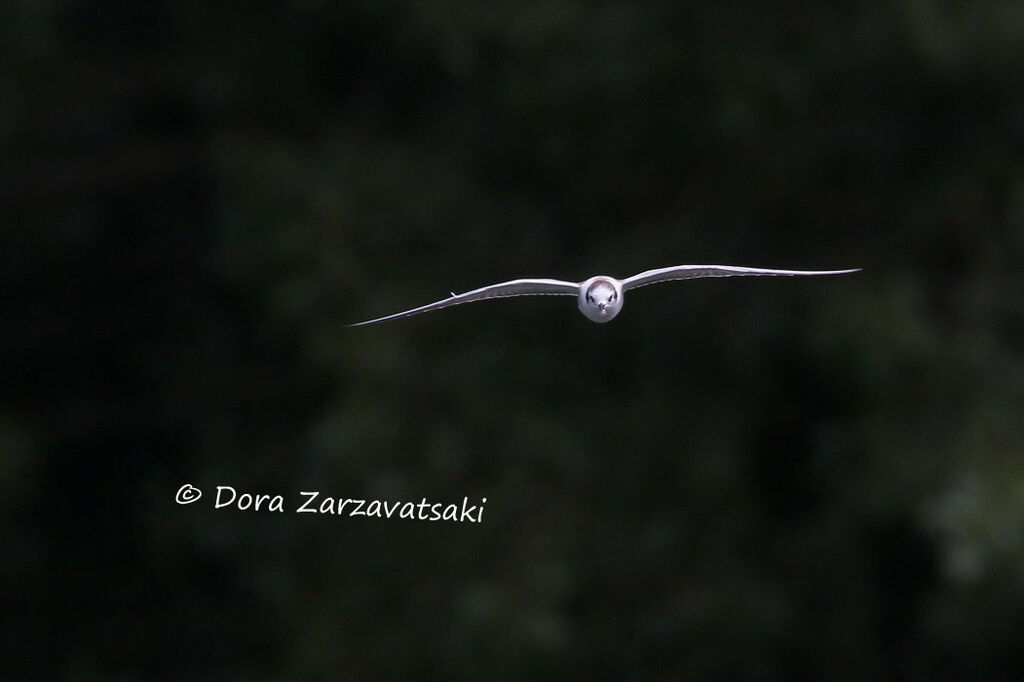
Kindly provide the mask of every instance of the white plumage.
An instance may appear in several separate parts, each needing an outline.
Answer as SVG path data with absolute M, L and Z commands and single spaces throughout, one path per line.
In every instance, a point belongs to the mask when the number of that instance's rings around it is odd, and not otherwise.
M 625 292 L 655 283 L 696 278 L 742 276 L 815 276 L 844 274 L 860 271 L 856 269 L 821 271 L 784 270 L 715 265 L 680 265 L 645 271 L 622 280 L 607 276 L 595 276 L 581 282 L 572 282 L 554 279 L 536 278 L 518 279 L 483 287 L 447 298 L 433 303 L 390 315 L 352 324 L 347 326 L 362 326 L 436 310 L 460 304 L 494 298 L 537 295 L 566 295 L 577 296 L 580 311 L 590 320 L 600 323 L 608 322 L 622 310 Z

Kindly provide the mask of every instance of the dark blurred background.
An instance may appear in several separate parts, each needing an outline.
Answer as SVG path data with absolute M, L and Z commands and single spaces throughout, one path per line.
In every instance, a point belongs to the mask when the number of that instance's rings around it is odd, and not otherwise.
M 367 680 L 392 679 L 1011 680 L 1024 643 L 1024 272 L 1024 11 L 1018 1 L 618 3 L 463 1 L 248 2 L 243 9 L 195 2 L 20 2 L 0 4 L 0 350 L 0 490 L 4 665 L 13 680 Z M 517 276 L 619 276 L 681 262 L 813 269 L 864 268 L 845 278 L 703 280 L 642 289 L 611 325 L 590 324 L 568 298 L 515 299 L 468 306 L 363 329 L 343 325 Z M 294 514 L 301 489 L 336 497 L 447 502 L 488 498 L 482 525 Z M 285 496 L 287 514 L 212 508 L 215 486 Z M 207 493 L 193 506 L 175 505 L 175 491 L 189 482 Z

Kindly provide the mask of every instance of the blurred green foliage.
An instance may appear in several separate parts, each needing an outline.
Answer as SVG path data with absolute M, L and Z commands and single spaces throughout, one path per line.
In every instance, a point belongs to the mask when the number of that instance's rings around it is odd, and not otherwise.
M 1019 3 L 915 0 L 807 5 L 773 2 L 307 2 L 218 3 L 0 3 L 0 282 L 4 295 L 0 420 L 5 658 L 18 679 L 914 679 L 1012 679 L 1024 638 L 1024 308 L 1024 11 Z M 612 325 L 589 324 L 568 299 L 504 300 L 357 330 L 343 326 L 503 279 L 534 275 L 576 279 L 687 262 L 816 269 L 864 267 L 857 276 L 823 280 L 697 281 L 642 290 Z M 481 526 L 213 510 L 217 484 L 299 500 L 298 491 L 389 500 L 489 500 Z M 175 506 L 174 491 L 188 481 L 207 492 L 201 504 Z

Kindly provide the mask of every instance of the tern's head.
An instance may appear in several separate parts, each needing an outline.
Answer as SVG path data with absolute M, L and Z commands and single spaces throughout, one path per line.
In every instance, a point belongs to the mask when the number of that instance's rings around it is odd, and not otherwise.
M 598 276 L 589 279 L 582 284 L 579 295 L 579 309 L 587 318 L 595 322 L 602 323 L 608 322 L 617 315 L 623 305 L 623 294 L 621 284 L 612 277 Z

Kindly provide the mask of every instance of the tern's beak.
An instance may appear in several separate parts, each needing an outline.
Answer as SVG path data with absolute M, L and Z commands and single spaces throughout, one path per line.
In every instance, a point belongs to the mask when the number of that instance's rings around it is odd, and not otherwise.
M 599 303 L 598 306 L 600 315 L 603 316 L 601 317 L 606 316 L 606 304 L 604 303 Z

